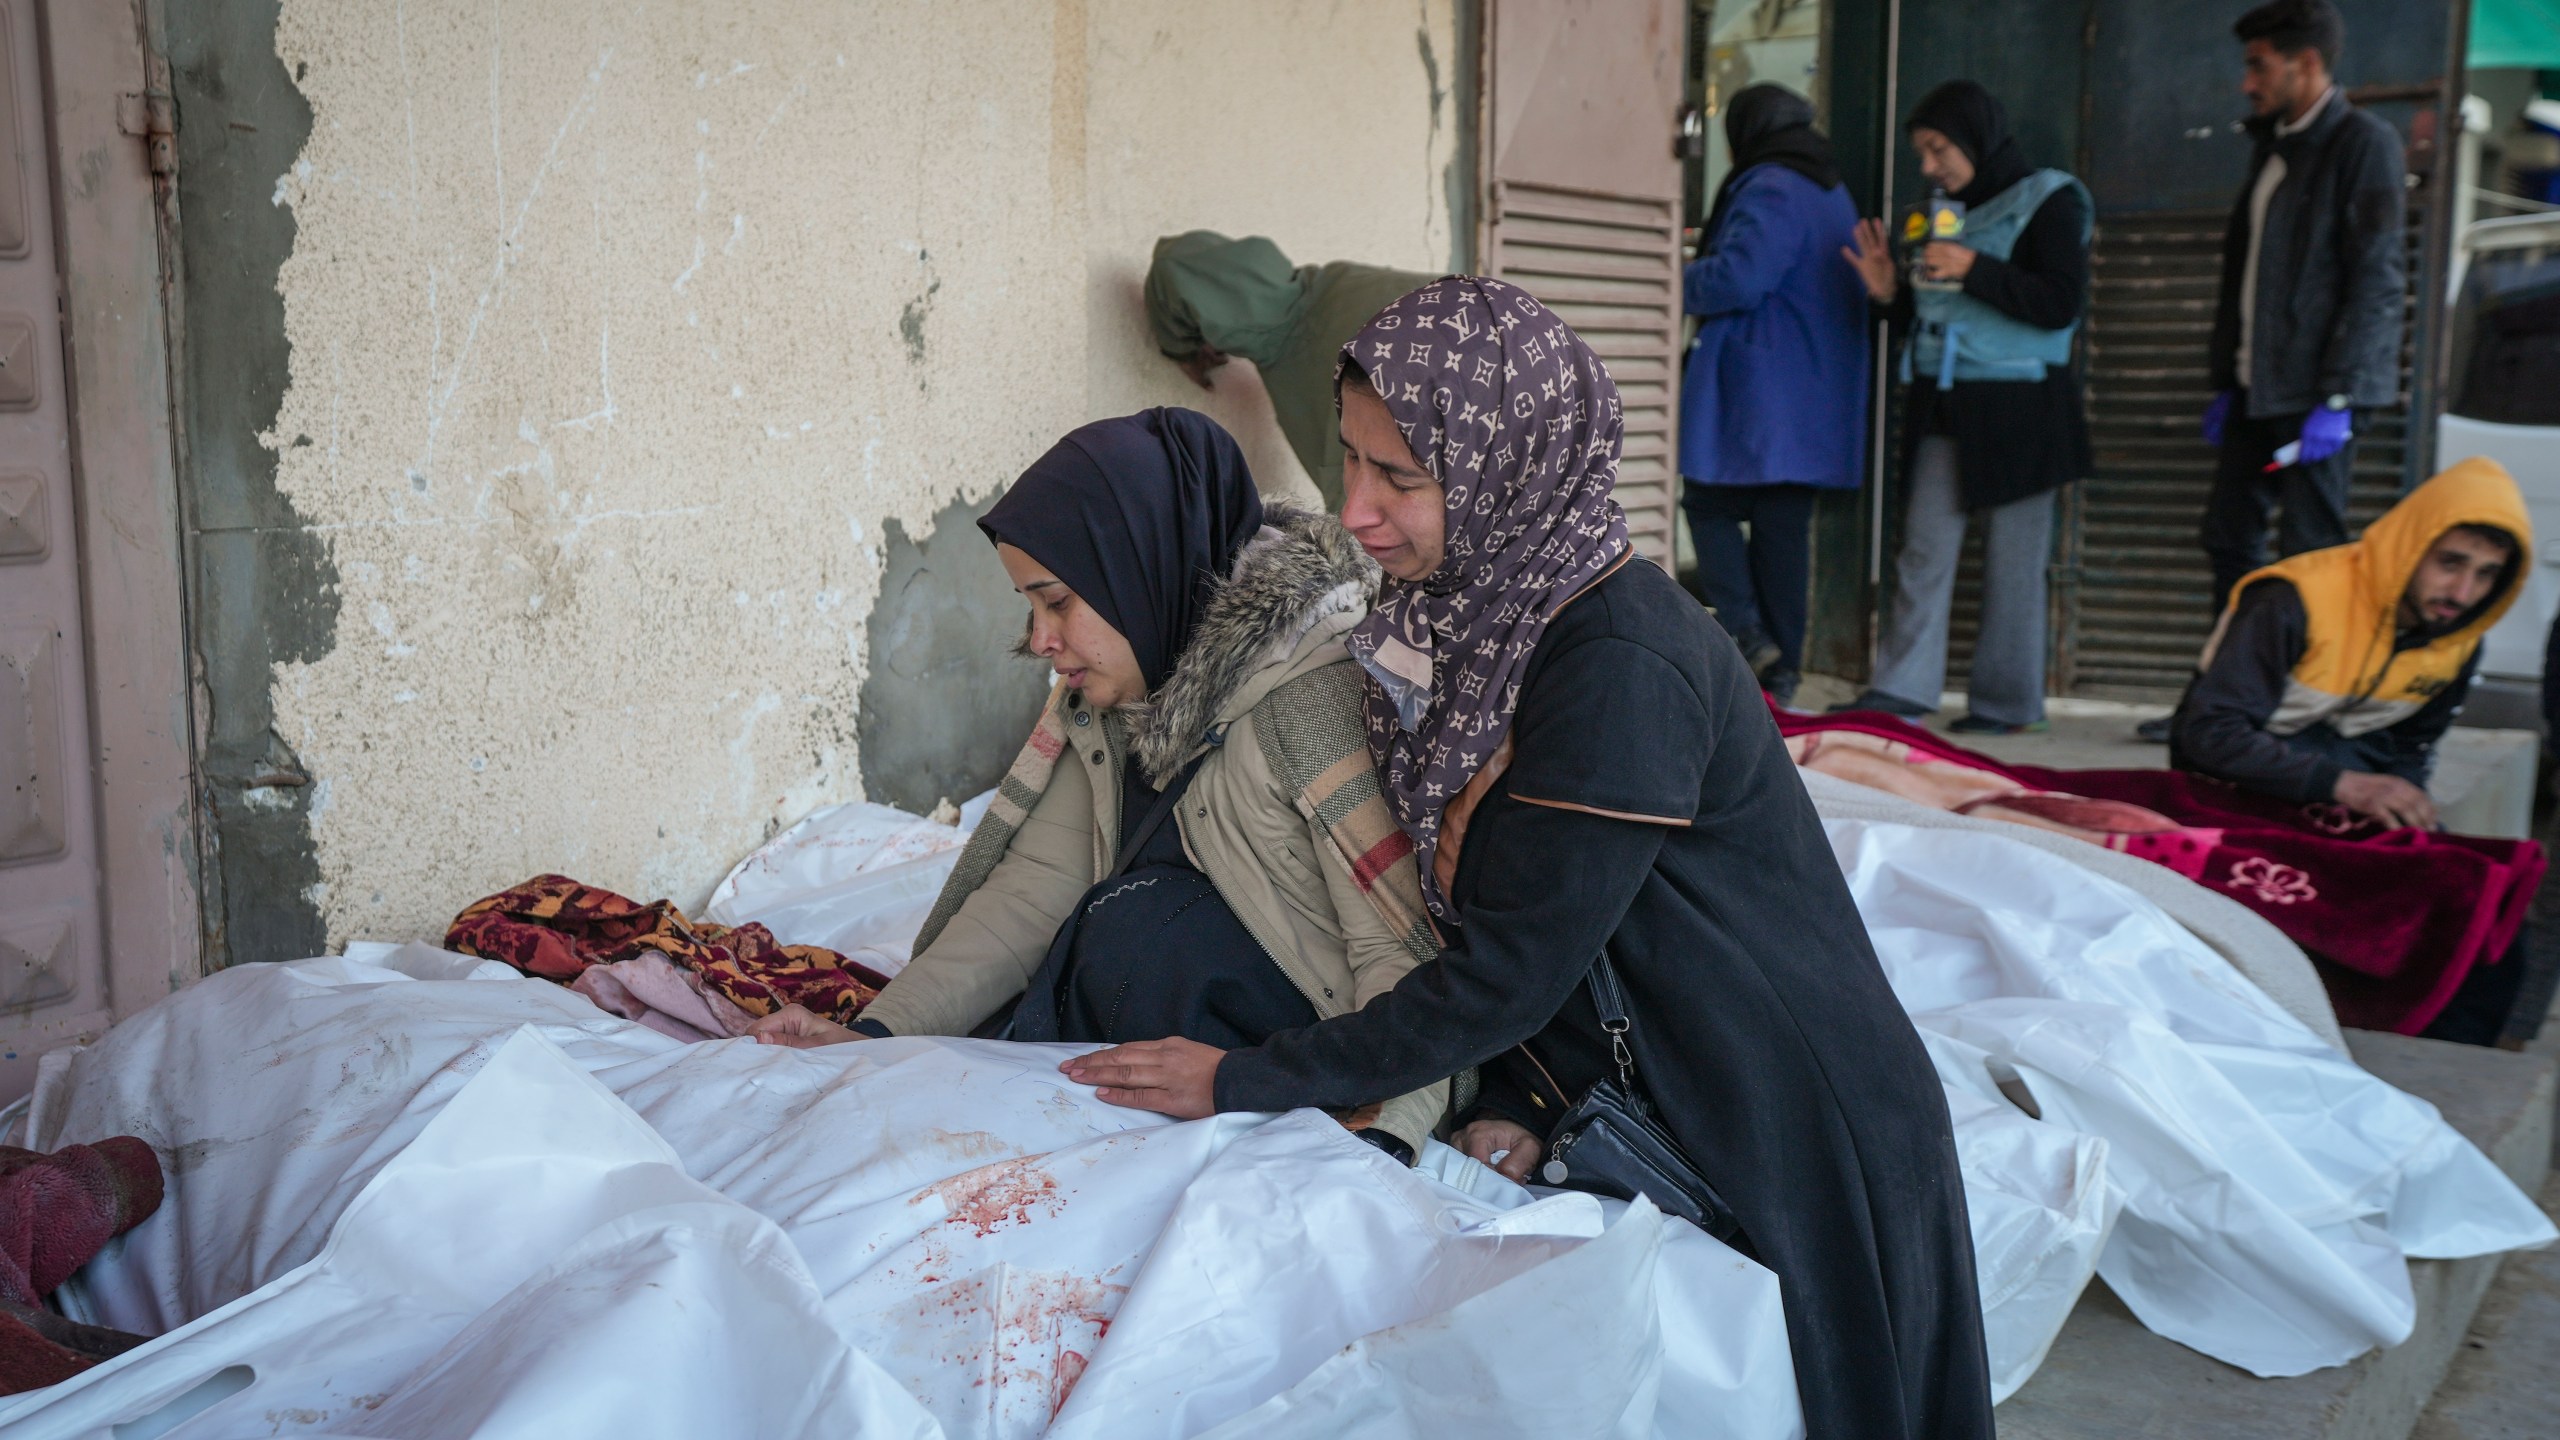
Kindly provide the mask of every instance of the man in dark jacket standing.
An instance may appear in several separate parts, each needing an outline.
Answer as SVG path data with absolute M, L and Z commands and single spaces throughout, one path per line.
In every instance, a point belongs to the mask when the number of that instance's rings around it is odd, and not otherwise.
M 2254 160 L 2227 229 L 2210 364 L 2217 395 L 2204 416 L 2204 437 L 2219 448 L 2219 466 L 2200 535 L 2213 569 L 2212 610 L 2222 613 L 2234 582 L 2265 563 L 2269 508 L 2281 509 L 2276 545 L 2281 556 L 2342 544 L 2359 413 L 2396 401 L 2404 312 L 2404 158 L 2401 140 L 2392 126 L 2350 105 L 2331 73 L 2344 39 L 2344 24 L 2331 0 L 2273 0 L 2242 17 L 2233 28 L 2245 47 L 2243 90 L 2253 105 Z
M 2280 558 L 2342 544 L 2360 413 L 2396 401 L 2405 298 L 2403 145 L 2392 126 L 2352 106 L 2330 74 L 2344 40 L 2344 23 L 2331 0 L 2273 0 L 2243 15 L 2233 30 L 2244 46 L 2243 92 L 2252 104 L 2253 160 L 2227 226 L 2209 366 L 2216 393 L 2202 417 L 2203 438 L 2218 449 L 2218 464 L 2199 536 L 2212 568 L 2211 612 L 2220 617 L 2237 580 L 2266 564 L 2269 510 L 2279 510 L 2277 548 Z M 2172 723 L 2164 716 L 2137 727 L 2144 740 L 2168 742 Z

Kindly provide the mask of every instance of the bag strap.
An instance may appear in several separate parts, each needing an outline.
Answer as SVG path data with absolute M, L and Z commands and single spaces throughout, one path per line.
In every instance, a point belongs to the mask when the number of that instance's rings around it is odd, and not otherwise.
M 1621 981 L 1604 951 L 1595 961 L 1589 975 L 1589 982 L 1602 1030 L 1609 1036 L 1613 1059 L 1618 1071 L 1622 1089 L 1633 1095 L 1634 1059 L 1626 1038 L 1631 1031 L 1632 1021 Z
M 1211 729 L 1204 737 L 1204 746 L 1161 791 L 1136 830 L 1124 844 L 1106 880 L 1117 878 L 1127 870 L 1178 804 L 1189 783 L 1208 757 L 1224 744 L 1228 727 L 1222 724 Z

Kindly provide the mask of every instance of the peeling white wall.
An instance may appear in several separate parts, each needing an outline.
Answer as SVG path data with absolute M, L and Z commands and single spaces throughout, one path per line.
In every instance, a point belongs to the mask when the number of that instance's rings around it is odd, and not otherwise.
M 282 276 L 292 377 L 274 432 L 282 490 L 333 551 L 344 593 L 335 651 L 274 675 L 277 726 L 314 775 L 312 823 L 330 937 L 433 935 L 468 900 L 543 870 L 690 906 L 775 824 L 861 793 L 854 716 L 885 520 L 919 535 L 943 505 L 988 494 L 1073 424 L 1154 403 L 1194 403 L 1237 429 L 1268 488 L 1305 484 L 1244 366 L 1205 396 L 1151 350 L 1137 289 L 1155 235 L 1198 226 L 1270 235 L 1302 262 L 1346 258 L 1431 270 L 1452 254 L 1445 177 L 1457 130 L 1452 2 L 1191 4 L 1175 0 L 857 4 L 839 0 L 286 0 L 275 44 L 315 111 L 307 152 L 274 191 L 299 228 Z

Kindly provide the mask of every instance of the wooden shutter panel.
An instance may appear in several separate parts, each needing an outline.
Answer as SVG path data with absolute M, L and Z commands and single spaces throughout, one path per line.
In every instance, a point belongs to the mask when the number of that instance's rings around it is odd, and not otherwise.
M 1682 177 L 1672 147 L 1682 95 L 1683 6 L 1676 0 L 1492 0 L 1486 5 L 1484 87 L 1488 163 L 1482 258 L 1484 271 L 1535 294 L 1586 339 L 1602 358 L 1623 397 L 1625 445 L 1617 490 L 1637 552 L 1672 569 L 1677 488 L 1676 439 L 1681 314 L 1680 211 Z

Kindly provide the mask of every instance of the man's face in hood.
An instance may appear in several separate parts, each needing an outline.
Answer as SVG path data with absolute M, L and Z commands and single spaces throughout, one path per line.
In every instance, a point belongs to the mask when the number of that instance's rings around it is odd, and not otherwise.
M 2499 590 L 2501 582 L 2516 562 L 2514 541 L 2499 532 L 2476 526 L 2457 526 L 2434 540 L 2404 589 L 2400 618 L 2404 629 L 2422 627 L 2435 634 L 2449 633 Z

